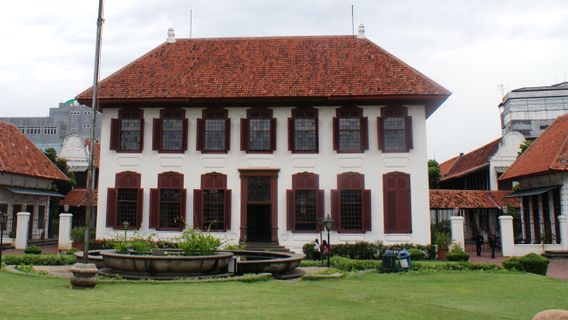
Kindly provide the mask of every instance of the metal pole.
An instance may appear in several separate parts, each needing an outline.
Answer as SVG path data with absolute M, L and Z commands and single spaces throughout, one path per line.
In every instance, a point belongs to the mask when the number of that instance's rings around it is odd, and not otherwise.
M 330 231 L 328 228 L 327 233 L 328 250 L 327 259 L 327 266 L 329 269 L 330 265 L 330 257 L 331 253 L 330 236 Z
M 96 122 L 98 107 L 98 99 L 97 95 L 99 75 L 100 53 L 101 48 L 102 28 L 104 22 L 103 13 L 104 0 L 99 0 L 96 39 L 95 57 L 92 104 L 92 111 L 91 138 L 89 160 L 87 175 L 87 195 L 85 211 L 85 233 L 84 240 L 83 263 L 87 264 L 88 258 L 91 218 L 93 203 L 93 193 L 95 181 L 94 168 L 94 155 L 96 147 L 95 137 L 96 135 Z
M 3 243 L 3 239 L 4 219 L 4 214 L 0 212 L 0 268 L 1 270 L 2 263 L 2 259 Z

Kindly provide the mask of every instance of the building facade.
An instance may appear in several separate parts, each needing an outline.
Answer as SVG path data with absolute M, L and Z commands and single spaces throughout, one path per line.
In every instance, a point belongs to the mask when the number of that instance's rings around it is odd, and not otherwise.
M 520 88 L 513 90 L 503 97 L 503 101 L 499 105 L 503 135 L 509 132 L 514 131 L 520 132 L 528 139 L 533 139 L 539 136 L 557 117 L 568 113 L 568 81 L 549 86 L 533 87 Z
M 85 139 L 90 139 L 91 135 L 92 115 L 92 109 L 84 105 L 77 104 L 74 100 L 64 103 L 60 103 L 57 108 L 49 108 L 49 117 L 8 117 L 0 118 L 0 121 L 4 121 L 10 123 L 18 128 L 23 133 L 41 150 L 52 148 L 59 152 L 66 136 L 75 135 Z M 96 132 L 96 140 L 100 137 L 101 114 L 99 112 L 98 116 Z
M 229 241 L 277 242 L 298 252 L 306 242 L 316 239 L 321 229 L 318 221 L 328 214 L 334 219 L 333 242 L 369 241 L 429 243 L 428 184 L 426 165 L 426 118 L 449 96 L 449 92 L 360 35 L 358 36 L 198 39 L 172 39 L 102 81 L 99 104 L 104 108 L 101 141 L 97 228 L 97 238 L 111 237 L 125 227 L 156 234 L 160 238 L 175 238 L 185 228 L 203 229 Z M 134 75 L 139 79 L 126 90 L 120 83 Z M 77 97 L 80 102 L 89 103 L 91 91 L 87 90 Z

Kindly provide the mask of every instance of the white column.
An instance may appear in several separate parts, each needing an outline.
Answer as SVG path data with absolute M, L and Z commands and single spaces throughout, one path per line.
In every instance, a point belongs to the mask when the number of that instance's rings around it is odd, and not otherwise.
M 59 231 L 58 246 L 58 250 L 64 251 L 70 249 L 72 246 L 71 236 L 72 218 L 73 215 L 69 213 L 63 213 L 59 215 Z
M 502 252 L 503 256 L 514 256 L 514 239 L 513 220 L 513 216 L 503 215 L 499 217 L 501 233 L 501 244 Z
M 458 245 L 463 249 L 465 249 L 464 234 L 464 217 L 460 216 L 452 216 L 451 218 L 450 216 L 451 226 L 451 231 L 452 241 L 456 243 Z
M 17 225 L 16 234 L 15 249 L 26 249 L 27 247 L 28 235 L 30 219 L 31 214 L 27 212 L 17 212 Z
M 568 217 L 565 215 L 560 215 L 556 218 L 558 218 L 560 233 L 560 238 L 562 246 L 564 250 L 568 250 Z

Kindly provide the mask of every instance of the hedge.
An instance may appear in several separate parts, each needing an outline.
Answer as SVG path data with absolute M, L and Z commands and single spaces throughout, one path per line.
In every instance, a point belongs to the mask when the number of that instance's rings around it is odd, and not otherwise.
M 434 259 L 436 251 L 435 250 L 434 246 L 430 245 L 405 244 L 385 245 L 381 242 L 370 242 L 360 241 L 360 242 L 344 244 L 331 244 L 331 251 L 332 255 L 359 260 L 371 260 L 382 259 L 382 254 L 387 250 L 393 250 L 398 251 L 404 249 L 409 250 L 412 260 Z M 306 243 L 303 247 L 303 251 L 308 259 L 314 259 L 314 242 L 310 243 Z
M 447 253 L 447 260 L 450 261 L 468 261 L 470 256 L 467 252 L 464 251 L 461 247 L 457 246 L 453 246 L 451 250 Z
M 550 260 L 534 253 L 531 253 L 522 257 L 511 257 L 503 261 L 503 267 L 509 270 L 514 270 L 523 271 L 536 274 L 546 275 L 547 270 Z
M 7 265 L 68 265 L 75 264 L 76 260 L 75 256 L 71 255 L 35 255 L 37 254 L 31 255 L 26 254 L 24 255 L 7 255 L 3 258 L 3 262 Z

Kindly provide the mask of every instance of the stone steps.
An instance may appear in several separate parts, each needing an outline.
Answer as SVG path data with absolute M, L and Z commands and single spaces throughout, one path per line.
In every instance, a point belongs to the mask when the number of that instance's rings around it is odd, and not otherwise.
M 245 249 L 247 250 L 258 251 L 273 251 L 277 252 L 294 253 L 285 247 L 280 245 L 276 242 L 246 242 L 245 245 Z
M 542 255 L 550 259 L 568 259 L 568 250 L 557 250 L 551 251 L 553 250 L 548 250 Z

